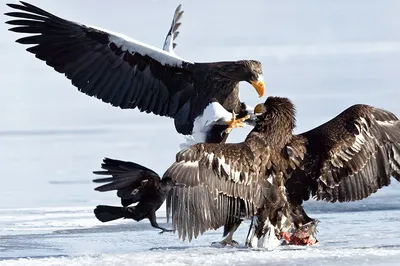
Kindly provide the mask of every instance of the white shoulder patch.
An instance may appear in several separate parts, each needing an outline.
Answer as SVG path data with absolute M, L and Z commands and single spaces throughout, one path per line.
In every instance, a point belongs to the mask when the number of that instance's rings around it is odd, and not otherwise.
M 138 53 L 143 56 L 147 55 L 148 56 L 158 61 L 163 65 L 175 66 L 180 67 L 184 61 L 185 62 L 192 63 L 173 54 L 163 50 L 146 44 L 141 42 L 119 33 L 117 33 L 97 27 L 93 26 L 88 26 L 94 29 L 102 31 L 109 34 L 108 40 L 114 43 L 124 51 L 127 51 L 133 54 Z
M 208 133 L 211 129 L 213 125 L 217 124 L 221 124 L 225 121 L 232 119 L 232 114 L 225 109 L 222 105 L 217 102 L 211 102 L 205 109 L 202 115 L 199 116 L 195 119 L 192 134 L 188 136 L 184 136 L 185 140 L 185 143 L 180 144 L 180 148 L 183 149 L 190 147 L 192 145 L 205 142 Z
M 220 103 L 216 102 L 211 102 L 205 109 L 202 115 L 196 118 L 194 122 L 194 129 L 196 129 L 199 131 L 212 125 L 216 123 L 216 122 L 223 123 L 220 121 L 227 121 L 231 119 L 232 117 L 232 113 L 228 112 Z

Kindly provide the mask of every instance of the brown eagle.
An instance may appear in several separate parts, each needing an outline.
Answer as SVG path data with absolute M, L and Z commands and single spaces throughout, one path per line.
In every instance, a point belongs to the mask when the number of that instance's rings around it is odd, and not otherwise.
M 241 125 L 249 110 L 239 99 L 239 82 L 244 81 L 252 84 L 260 97 L 265 93 L 261 63 L 254 60 L 200 63 L 191 62 L 179 57 L 172 51 L 182 13 L 179 6 L 174 15 L 171 28 L 164 45 L 164 50 L 150 46 L 121 34 L 67 20 L 54 15 L 31 4 L 21 1 L 20 4 L 6 4 L 16 11 L 5 14 L 16 19 L 5 22 L 14 26 L 9 30 L 30 35 L 17 40 L 18 43 L 30 45 L 27 50 L 58 72 L 65 75 L 79 91 L 122 109 L 139 109 L 140 111 L 173 118 L 177 132 L 186 135 L 196 134 L 195 141 L 208 142 L 219 142 L 224 139 L 226 130 Z M 239 115 L 237 119 L 231 112 Z M 210 116 L 202 120 L 204 115 Z
M 301 204 L 312 196 L 318 200 L 334 202 L 356 201 L 367 197 L 382 187 L 389 185 L 391 175 L 400 181 L 400 122 L 395 115 L 387 111 L 366 105 L 354 105 L 326 123 L 310 131 L 296 135 L 292 135 L 296 123 L 294 106 L 288 98 L 270 97 L 264 103 L 256 106 L 254 113 L 261 113 L 257 117 L 257 124 L 242 143 L 230 144 L 203 143 L 194 145 L 178 153 L 175 162 L 165 173 L 162 179 L 153 172 L 152 177 L 159 183 L 163 180 L 170 180 L 167 195 L 167 213 L 172 215 L 173 230 L 178 232 L 179 238 L 191 240 L 209 229 L 216 229 L 224 225 L 229 229 L 222 244 L 235 244 L 232 235 L 243 218 L 254 217 L 246 242 L 246 246 L 270 247 L 271 236 L 279 240 L 286 234 L 300 235 L 304 226 L 314 222 L 304 211 Z M 123 164 L 117 163 L 125 174 L 125 179 L 110 178 L 105 186 L 129 192 L 136 188 L 131 184 L 129 171 Z M 141 171 L 144 189 L 150 172 Z M 312 229 L 306 237 L 311 237 Z M 315 225 L 306 228 L 315 229 Z

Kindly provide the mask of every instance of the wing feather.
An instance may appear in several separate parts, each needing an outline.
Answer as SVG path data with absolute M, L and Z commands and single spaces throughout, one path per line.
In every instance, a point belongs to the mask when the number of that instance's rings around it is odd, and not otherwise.
M 174 50 L 177 45 L 174 41 L 178 37 L 179 33 L 178 29 L 181 25 L 180 19 L 182 18 L 184 12 L 181 8 L 181 3 L 176 9 L 174 13 L 174 16 L 172 20 L 171 26 L 168 32 L 162 49 L 171 53 L 174 53 Z
M 160 178 L 157 173 L 145 167 L 135 163 L 106 158 L 102 162 L 102 171 L 95 171 L 94 173 L 98 175 L 109 175 L 109 177 L 94 179 L 93 182 L 98 183 L 107 183 L 95 188 L 95 190 L 100 192 L 117 190 L 117 196 L 121 198 L 121 203 L 125 206 L 135 203 L 142 199 L 144 188 L 150 184 L 158 183 L 160 182 Z
M 16 19 L 6 22 L 14 27 L 9 30 L 20 33 L 25 33 L 30 35 L 16 40 L 20 43 L 30 45 L 27 50 L 59 72 L 64 74 L 81 92 L 121 108 L 137 108 L 141 111 L 150 112 L 162 116 L 176 118 L 182 106 L 186 104 L 194 93 L 192 63 L 166 51 L 145 44 L 118 33 L 114 33 L 106 30 L 81 24 L 63 19 L 28 3 L 23 2 L 19 4 L 8 4 L 8 6 L 19 11 L 5 14 Z M 178 133 L 189 134 L 190 129 L 177 127 Z M 178 121 L 178 125 L 184 125 L 189 121 Z
M 167 215 L 172 214 L 173 228 L 183 240 L 187 237 L 189 241 L 210 229 L 216 229 L 233 219 L 241 216 L 241 211 L 242 202 L 246 207 L 247 211 L 245 215 L 249 216 L 253 215 L 256 208 L 261 206 L 268 184 L 263 175 L 258 174 L 260 167 L 254 164 L 254 155 L 246 143 L 232 144 L 218 144 L 201 143 L 192 146 L 188 149 L 184 150 L 177 154 L 176 162 L 165 172 L 164 177 L 170 177 L 180 183 L 185 183 L 186 187 L 174 187 L 168 197 L 167 202 Z
M 393 176 L 400 181 L 399 155 L 400 143 L 400 122 L 394 114 L 384 110 L 365 105 L 354 105 L 323 125 L 300 135 L 307 139 L 307 154 L 304 160 L 307 172 L 298 169 L 286 185 L 292 197 L 302 200 L 307 200 L 310 193 L 318 199 L 333 202 L 343 202 L 360 200 L 369 196 L 381 188 L 390 184 L 390 177 Z

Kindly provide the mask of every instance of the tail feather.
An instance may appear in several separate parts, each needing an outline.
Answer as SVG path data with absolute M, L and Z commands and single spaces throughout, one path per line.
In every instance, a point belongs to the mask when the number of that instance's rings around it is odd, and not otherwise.
M 99 205 L 94 209 L 94 213 L 97 219 L 102 222 L 107 222 L 115 220 L 122 218 L 128 218 L 124 216 L 126 216 L 126 212 L 123 207 L 105 206 L 107 205 Z
M 139 221 L 145 218 L 146 218 L 147 212 L 146 208 L 144 212 L 140 207 L 138 211 L 135 207 L 120 207 L 103 205 L 99 205 L 94 209 L 94 213 L 97 219 L 102 222 L 107 222 L 119 219 L 124 218 L 132 219 L 136 221 Z

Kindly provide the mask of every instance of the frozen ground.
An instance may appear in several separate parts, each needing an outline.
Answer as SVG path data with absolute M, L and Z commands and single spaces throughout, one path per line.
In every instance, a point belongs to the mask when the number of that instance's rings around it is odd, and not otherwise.
M 27 53 L 21 45 L 13 43 L 17 35 L 6 31 L 7 25 L 0 23 L 2 59 L 0 63 L 1 76 L 0 105 L 0 265 L 140 265 L 144 264 L 165 265 L 374 265 L 398 265 L 400 258 L 400 203 L 399 182 L 382 190 L 367 200 L 346 204 L 308 203 L 306 207 L 311 216 L 321 220 L 318 237 L 320 244 L 314 247 L 299 248 L 283 247 L 271 252 L 238 248 L 211 248 L 209 243 L 220 239 L 221 231 L 208 232 L 191 243 L 183 243 L 171 234 L 160 235 L 146 222 L 117 221 L 103 225 L 94 218 L 91 210 L 98 204 L 119 204 L 114 193 L 100 193 L 93 191 L 91 171 L 98 169 L 104 156 L 135 161 L 153 169 L 161 174 L 172 162 L 182 137 L 176 134 L 171 120 L 112 107 L 79 93 L 67 80 Z M 400 4 L 397 0 L 375 1 L 296 1 L 207 1 L 182 1 L 185 14 L 177 49 L 179 55 L 194 61 L 245 59 L 258 59 L 263 63 L 268 95 L 289 96 L 298 107 L 298 132 L 304 131 L 330 119 L 353 103 L 365 103 L 384 108 L 400 115 L 400 19 L 398 15 Z M 31 2 L 66 18 L 124 33 L 152 45 L 161 46 L 173 12 L 180 1 L 141 1 L 121 0 L 117 2 L 32 0 Z M 241 98 L 253 106 L 258 103 L 255 91 L 247 84 L 241 84 Z M 248 226 L 246 221 L 234 237 L 243 245 Z M 230 141 L 241 141 L 249 129 L 234 131 Z M 161 223 L 167 226 L 163 207 L 158 214 Z M 9 11 L 3 3 L 0 8 L 1 13 Z
M 400 197 L 382 197 L 376 196 L 363 202 L 355 204 L 335 205 L 312 203 L 307 205 L 307 210 L 315 217 L 321 220 L 318 238 L 321 243 L 313 247 L 280 247 L 274 251 L 250 250 L 243 248 L 215 248 L 210 246 L 211 242 L 221 238 L 221 230 L 209 232 L 188 244 L 177 240 L 176 236 L 169 234 L 160 235 L 146 222 L 133 223 L 128 221 L 119 221 L 104 225 L 92 218 L 92 207 L 33 208 L 2 210 L 1 221 L 2 230 L 1 235 L 2 242 L 0 251 L 5 265 L 27 265 L 31 264 L 46 265 L 146 265 L 265 265 L 308 265 L 312 263 L 316 265 L 398 265 L 400 254 L 400 241 L 397 228 L 400 222 Z M 242 245 L 250 222 L 246 222 L 241 227 L 235 237 Z M 164 210 L 158 212 L 160 222 L 167 227 Z

